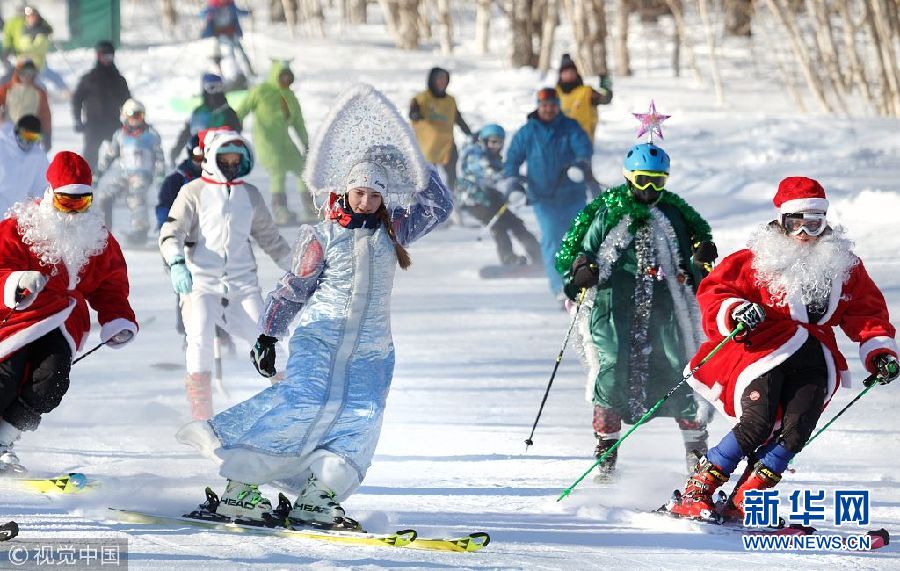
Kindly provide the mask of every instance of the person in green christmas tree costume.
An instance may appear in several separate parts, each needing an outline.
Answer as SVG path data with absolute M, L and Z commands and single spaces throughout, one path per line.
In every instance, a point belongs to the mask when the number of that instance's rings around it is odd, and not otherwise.
M 681 378 L 684 365 L 704 339 L 695 294 L 698 284 L 717 255 L 708 223 L 679 196 L 665 189 L 671 161 L 663 149 L 651 143 L 636 144 L 626 155 L 623 173 L 627 183 L 609 189 L 579 213 L 565 237 L 556 258 L 556 267 L 564 276 L 565 292 L 570 300 L 582 299 L 579 319 L 586 320 L 592 343 L 587 360 L 596 359 L 595 368 L 593 429 L 599 441 L 594 455 L 598 458 L 618 440 L 622 422 L 633 424 Z M 707 449 L 707 423 L 711 409 L 699 406 L 687 386 L 667 401 L 656 415 L 675 418 L 685 441 L 689 472 Z M 600 478 L 610 477 L 615 469 L 616 450 L 599 465 Z

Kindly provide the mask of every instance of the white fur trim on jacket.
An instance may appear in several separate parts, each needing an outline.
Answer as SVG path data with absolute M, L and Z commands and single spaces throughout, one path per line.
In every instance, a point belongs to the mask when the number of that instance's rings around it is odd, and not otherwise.
M 882 352 L 888 351 L 896 357 L 898 354 L 898 348 L 894 339 L 886 336 L 877 336 L 872 338 L 859 345 L 859 357 L 865 367 L 867 364 L 869 356 L 873 351 L 879 350 Z
M 4 284 L 3 291 L 3 298 L 4 304 L 7 308 L 19 310 L 24 309 L 27 305 L 21 305 L 17 306 L 16 299 L 16 292 L 18 288 L 19 279 L 26 272 L 20 271 L 14 271 L 9 274 Z M 33 302 L 34 298 L 29 301 L 28 305 Z
M 138 325 L 124 318 L 117 318 L 102 325 L 100 333 L 100 338 L 103 343 L 107 343 L 113 336 L 122 331 L 127 330 L 133 333 L 133 337 L 124 343 L 114 345 L 110 345 L 111 348 L 116 349 L 120 348 L 132 341 L 138 330 Z
M 716 316 L 716 322 L 718 330 L 724 336 L 728 336 L 731 332 L 728 326 L 730 319 L 731 311 L 738 305 L 745 302 L 746 300 L 739 298 L 728 298 L 722 302 Z
M 65 334 L 65 322 L 76 306 L 75 299 L 70 299 L 69 305 L 64 309 L 59 312 L 44 319 L 0 341 L 0 360 L 11 354 L 27 344 L 38 339 L 57 328 L 61 328 Z

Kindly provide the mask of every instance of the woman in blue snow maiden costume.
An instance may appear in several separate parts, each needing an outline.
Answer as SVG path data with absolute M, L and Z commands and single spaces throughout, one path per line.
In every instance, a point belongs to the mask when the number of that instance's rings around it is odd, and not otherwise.
M 447 219 L 453 207 L 450 192 L 424 161 L 407 126 L 391 104 L 370 86 L 359 86 L 348 93 L 331 114 L 311 151 L 306 178 L 317 197 L 327 198 L 326 221 L 300 227 L 291 267 L 267 298 L 259 325 L 261 335 L 251 355 L 259 373 L 266 377 L 275 377 L 275 346 L 297 316 L 299 322 L 290 339 L 285 379 L 205 422 L 192 422 L 180 430 L 176 437 L 221 461 L 220 474 L 228 480 L 224 494 L 201 505 L 202 516 L 280 522 L 287 511 L 288 524 L 336 529 L 360 529 L 339 504 L 359 487 L 371 462 L 379 435 L 395 361 L 390 325 L 390 298 L 396 265 L 406 269 L 411 263 L 406 247 Z M 270 483 L 299 493 L 294 503 L 274 510 L 257 486 Z M 359 131 L 360 117 L 379 124 Z

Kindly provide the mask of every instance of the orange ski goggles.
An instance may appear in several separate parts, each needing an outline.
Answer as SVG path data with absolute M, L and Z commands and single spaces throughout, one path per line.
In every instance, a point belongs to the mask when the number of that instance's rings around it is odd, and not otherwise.
M 61 193 L 53 193 L 53 204 L 56 209 L 62 212 L 71 213 L 82 213 L 88 210 L 92 204 L 93 194 L 82 194 L 76 195 Z

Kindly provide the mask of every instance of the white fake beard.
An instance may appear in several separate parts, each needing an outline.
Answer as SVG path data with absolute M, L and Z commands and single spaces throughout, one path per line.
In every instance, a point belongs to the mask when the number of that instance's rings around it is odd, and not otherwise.
M 41 264 L 50 267 L 63 262 L 70 276 L 78 282 L 78 274 L 91 257 L 104 251 L 107 245 L 109 233 L 104 224 L 103 218 L 89 210 L 83 213 L 66 213 L 58 211 L 52 204 L 52 191 L 48 191 L 40 202 L 29 200 L 17 203 L 10 208 L 9 213 L 17 219 L 18 231 L 23 241 L 40 260 Z
M 832 228 L 831 232 L 822 235 L 816 240 L 804 243 L 786 235 L 779 226 L 765 226 L 753 235 L 748 245 L 754 256 L 752 267 L 757 272 L 756 285 L 767 288 L 779 306 L 786 306 L 788 298 L 799 299 L 804 305 L 822 311 L 827 309 L 833 283 L 844 284 L 849 277 L 851 271 L 859 262 L 859 258 L 852 252 L 853 242 L 846 238 L 844 229 L 840 226 Z

